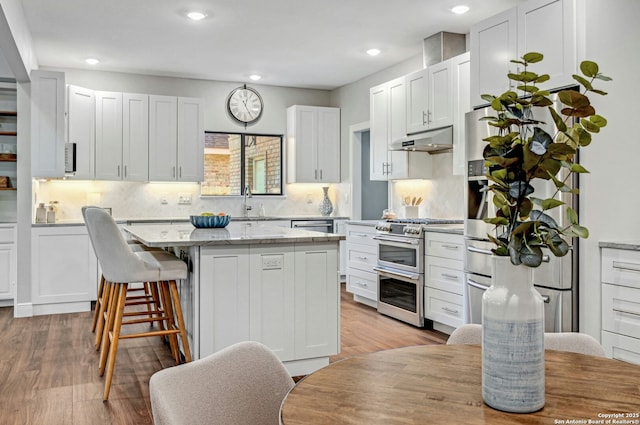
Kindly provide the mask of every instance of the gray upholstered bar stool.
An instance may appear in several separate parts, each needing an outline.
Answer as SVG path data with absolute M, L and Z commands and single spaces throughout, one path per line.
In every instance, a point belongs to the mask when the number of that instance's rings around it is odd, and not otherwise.
M 101 208 L 87 208 L 84 213 L 90 237 L 104 276 L 104 300 L 106 319 L 102 338 L 99 369 L 102 376 L 106 370 L 105 386 L 103 399 L 108 400 L 115 365 L 118 346 L 120 339 L 160 336 L 168 335 L 174 360 L 179 361 L 177 334 L 180 336 L 186 362 L 191 362 L 191 357 L 176 281 L 187 278 L 187 267 L 185 263 L 168 253 L 140 252 L 134 253 L 128 245 L 112 217 Z M 144 317 L 129 321 L 123 321 L 128 286 L 130 282 L 148 282 L 157 287 L 164 313 L 160 319 L 165 325 L 157 329 L 151 329 L 129 333 L 121 333 L 123 325 L 136 324 L 160 320 L 156 317 L 152 318 Z
M 153 317 L 154 312 L 160 309 L 160 302 L 159 297 L 153 286 L 143 281 L 142 287 L 129 288 L 127 299 L 127 305 L 146 305 L 149 317 Z M 96 333 L 95 344 L 96 351 L 100 349 L 104 322 L 104 315 L 106 308 L 104 302 L 104 276 L 101 274 L 97 293 L 97 297 L 92 324 L 91 330 Z M 155 251 L 165 252 L 158 248 L 149 248 L 137 241 L 127 240 L 129 246 L 133 252 L 150 251 L 157 252 Z M 86 224 L 86 217 L 85 213 L 88 208 L 102 208 L 97 206 L 82 206 L 81 211 Z

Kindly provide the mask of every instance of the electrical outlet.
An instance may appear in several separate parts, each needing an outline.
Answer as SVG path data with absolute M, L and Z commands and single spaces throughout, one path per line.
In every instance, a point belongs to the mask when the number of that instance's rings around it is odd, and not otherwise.
M 161 194 L 160 197 L 160 202 L 163 206 L 164 205 L 168 204 L 168 202 L 166 194 Z
M 191 194 L 180 194 L 178 198 L 178 204 L 185 205 L 189 205 L 192 203 L 192 199 Z
M 306 203 L 308 204 L 312 204 L 313 202 L 312 195 L 311 193 L 307 193 L 306 196 Z
M 262 270 L 283 269 L 283 259 L 282 255 L 264 255 L 262 258 Z

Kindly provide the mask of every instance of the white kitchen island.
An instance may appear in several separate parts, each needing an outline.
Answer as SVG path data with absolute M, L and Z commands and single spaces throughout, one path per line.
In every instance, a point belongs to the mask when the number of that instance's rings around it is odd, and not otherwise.
M 272 226 L 268 223 L 232 222 L 224 229 L 197 229 L 189 224 L 151 225 L 132 225 L 124 227 L 127 233 L 147 246 L 169 248 L 189 262 L 189 279 L 179 283 L 186 324 L 194 359 L 201 358 L 239 341 L 250 340 L 260 341 L 271 348 L 284 363 L 292 376 L 308 374 L 328 364 L 330 355 L 338 354 L 340 348 L 339 331 L 340 300 L 338 255 L 339 243 L 345 236 Z

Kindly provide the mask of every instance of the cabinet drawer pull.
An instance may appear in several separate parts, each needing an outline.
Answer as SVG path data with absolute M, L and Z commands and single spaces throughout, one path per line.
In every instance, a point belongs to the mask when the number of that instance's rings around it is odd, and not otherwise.
M 617 308 L 613 308 L 612 310 L 617 313 L 621 313 L 640 317 L 640 312 L 635 312 L 623 309 Z
M 640 272 L 640 264 L 624 262 L 617 261 L 613 261 L 613 268 L 616 269 L 625 270 L 629 271 Z
M 459 313 L 458 310 L 451 309 L 447 307 L 441 307 L 441 309 L 449 313 L 455 314 L 457 315 Z
M 363 237 L 367 237 L 369 235 L 362 233 L 352 233 L 351 236 Z
M 366 260 L 369 258 L 365 256 L 355 256 L 355 258 L 362 260 Z
M 120 165 L 118 165 L 117 168 L 117 176 L 120 177 Z
M 449 274 L 445 273 L 441 273 L 441 276 L 445 278 L 454 280 L 458 280 L 458 276 L 456 275 Z
M 458 246 L 456 245 L 443 244 L 442 246 L 443 248 L 457 250 L 458 248 Z

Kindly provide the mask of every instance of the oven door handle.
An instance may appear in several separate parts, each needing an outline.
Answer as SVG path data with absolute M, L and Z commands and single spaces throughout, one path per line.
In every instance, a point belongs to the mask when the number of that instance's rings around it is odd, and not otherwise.
M 485 285 L 484 285 L 471 279 L 467 278 L 467 284 L 477 289 L 483 290 L 483 291 L 488 289 L 490 287 Z
M 418 239 L 404 240 L 393 239 L 375 236 L 372 238 L 375 240 L 391 243 L 395 243 L 409 245 L 419 245 L 420 241 Z
M 476 253 L 487 255 L 493 255 L 493 253 L 490 249 L 486 249 L 478 248 L 472 245 L 468 245 L 470 246 L 467 246 L 467 251 L 471 252 Z
M 404 273 L 394 270 L 392 271 L 388 269 L 378 267 L 374 267 L 373 270 L 377 272 L 384 273 L 390 275 L 394 275 L 402 277 L 413 280 L 417 280 L 421 277 L 420 276 L 419 274 L 411 273 Z

